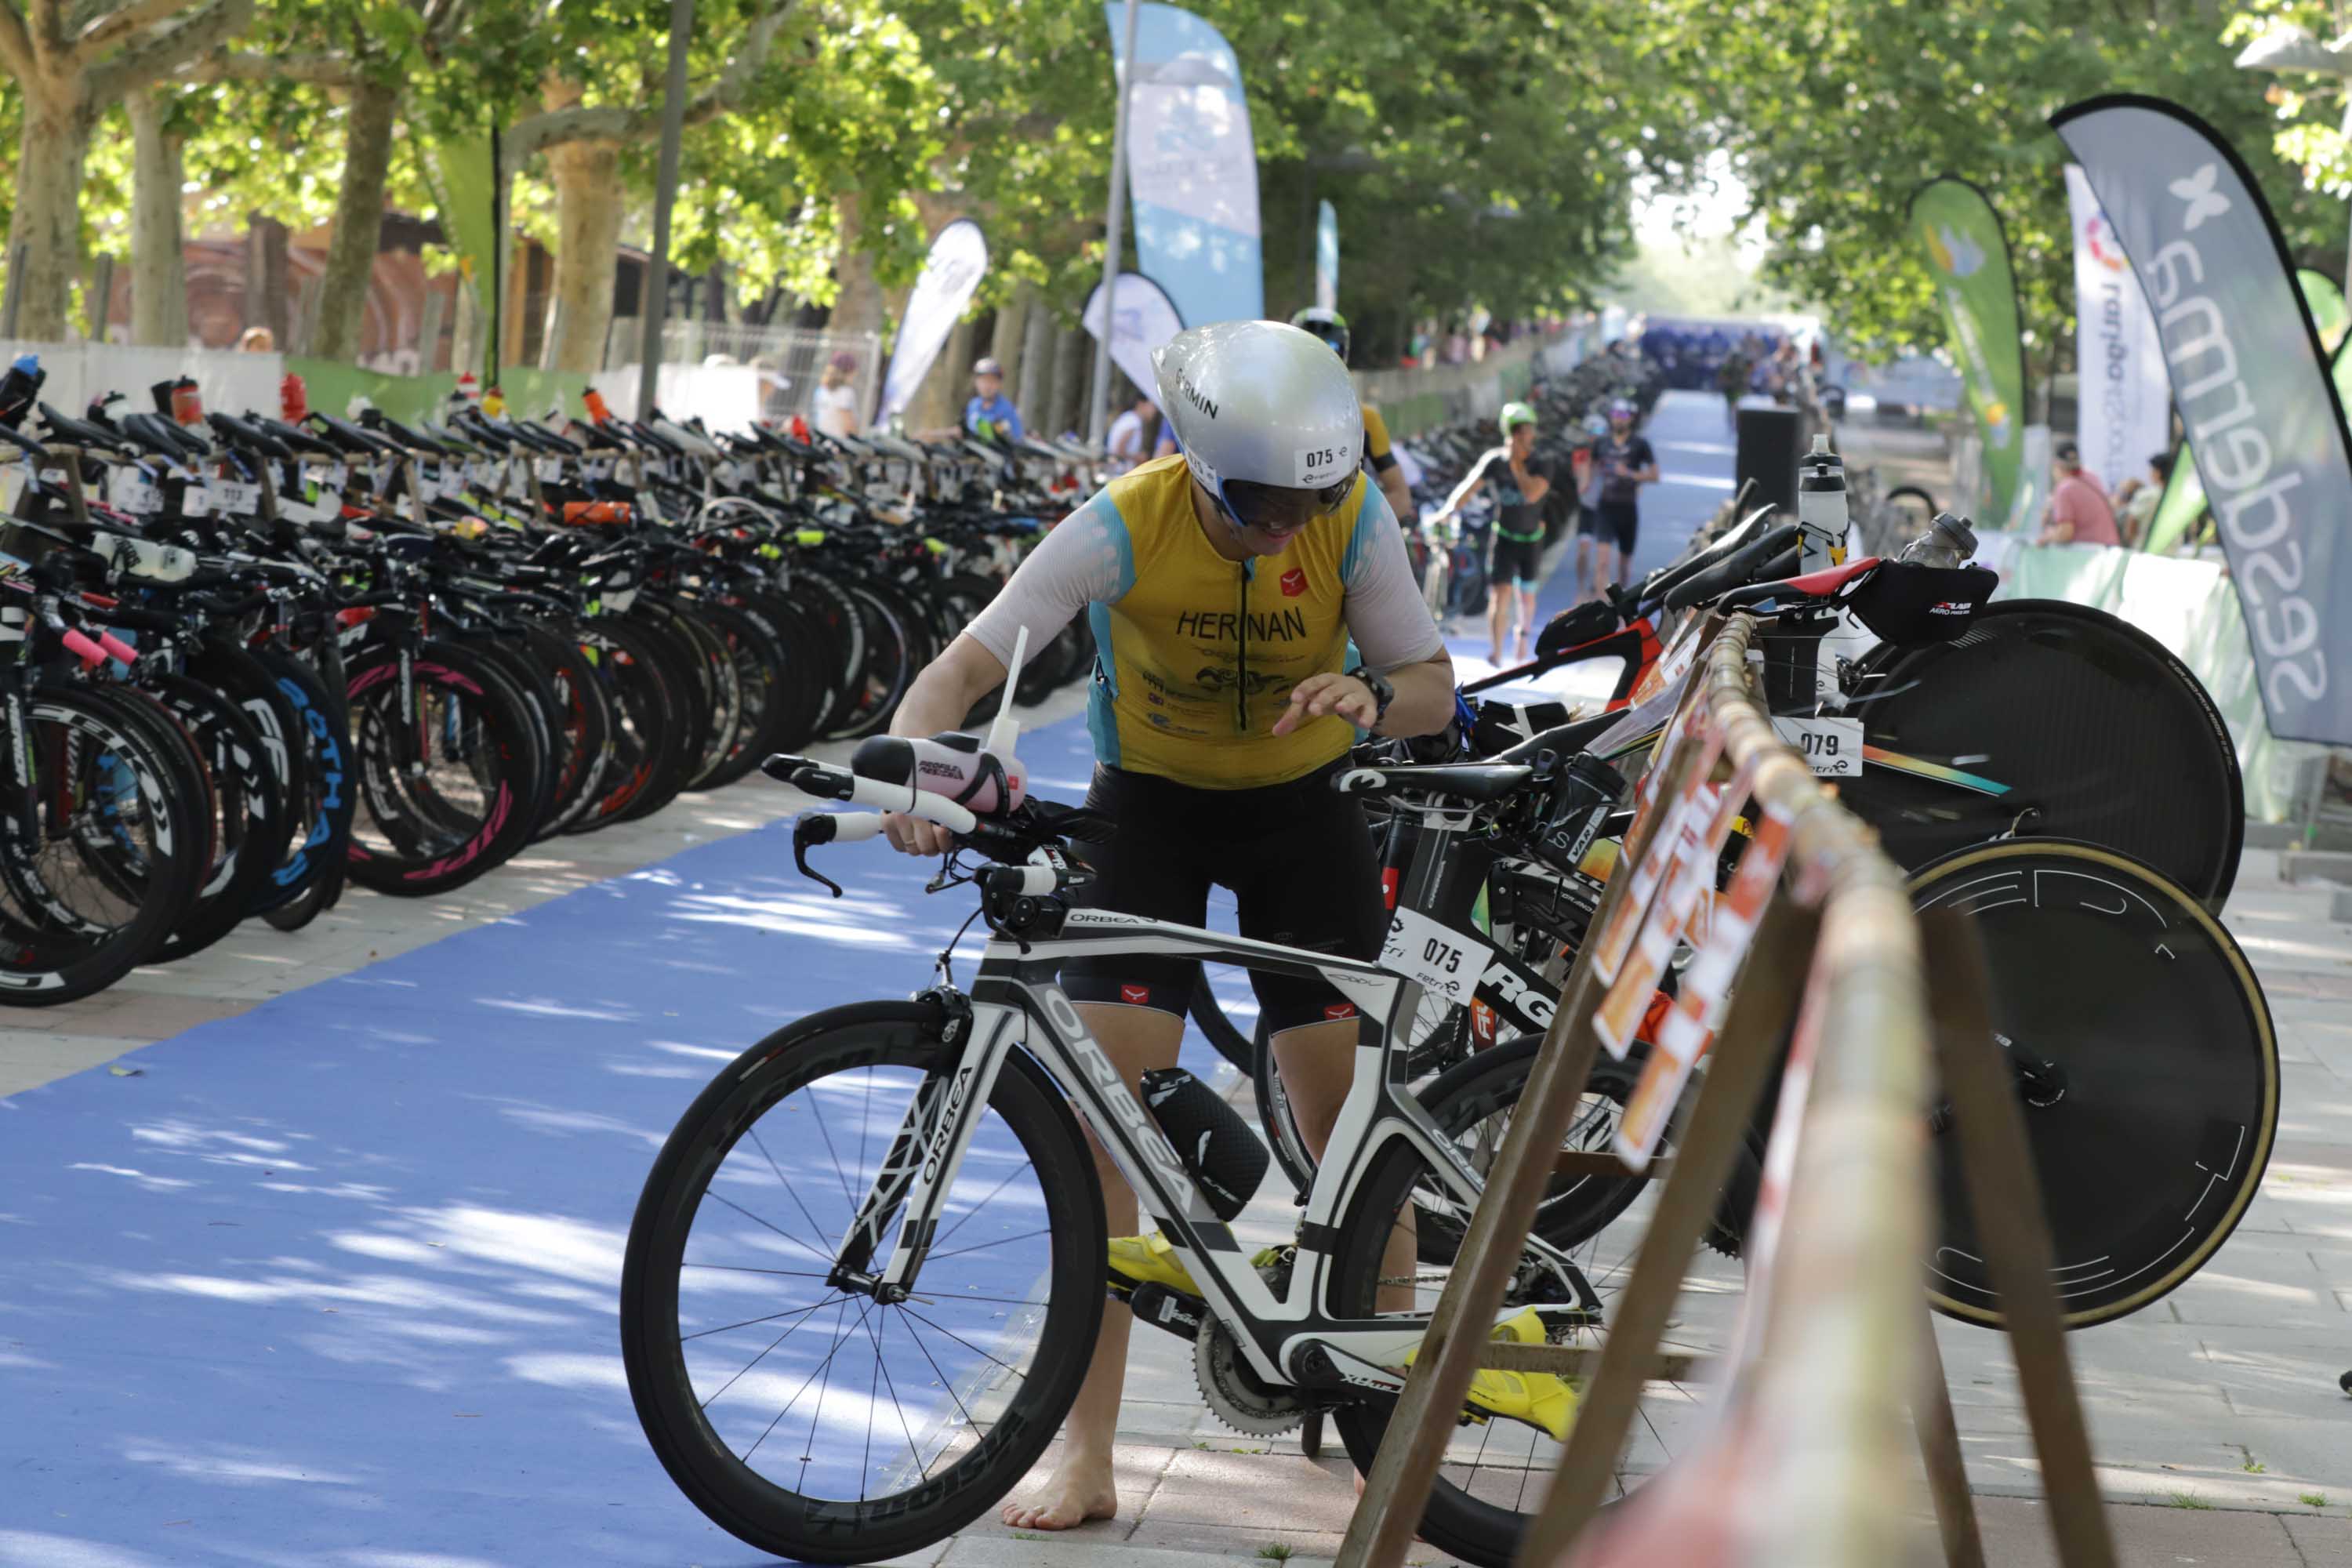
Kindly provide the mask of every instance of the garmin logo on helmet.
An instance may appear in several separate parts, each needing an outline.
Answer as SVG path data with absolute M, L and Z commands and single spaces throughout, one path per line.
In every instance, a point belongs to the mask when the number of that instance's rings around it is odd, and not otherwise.
M 1203 395 L 1195 386 L 1188 376 L 1180 372 L 1178 377 L 1180 390 L 1186 399 L 1213 420 L 1218 416 L 1218 406 L 1216 403 Z

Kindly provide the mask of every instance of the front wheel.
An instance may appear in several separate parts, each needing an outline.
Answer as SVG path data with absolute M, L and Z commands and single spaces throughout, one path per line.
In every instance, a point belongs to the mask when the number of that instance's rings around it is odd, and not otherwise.
M 768 1037 L 723 1070 L 678 1121 L 647 1178 L 625 1249 L 620 1310 L 625 1366 L 641 1426 L 673 1480 L 710 1521 L 757 1549 L 804 1563 L 864 1563 L 912 1552 L 952 1535 L 1011 1490 L 1046 1448 L 1076 1394 L 1104 1310 L 1106 1221 L 1099 1185 L 1076 1119 L 1047 1073 L 1017 1050 L 1005 1059 L 940 1211 L 940 1228 L 906 1301 L 884 1304 L 868 1289 L 832 1282 L 851 1218 L 885 1171 L 905 1168 L 910 1110 L 961 1090 L 963 1057 L 940 1038 L 941 1011 L 922 1003 L 868 1003 L 814 1015 Z M 864 1272 L 877 1278 L 889 1266 L 895 1215 Z

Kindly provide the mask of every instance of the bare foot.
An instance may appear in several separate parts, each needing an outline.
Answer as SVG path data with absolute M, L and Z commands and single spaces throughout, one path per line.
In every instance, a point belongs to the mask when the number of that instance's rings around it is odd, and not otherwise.
M 1041 1531 L 1070 1530 L 1090 1521 L 1115 1517 L 1117 1500 L 1109 1463 L 1064 1462 L 1035 1494 L 1025 1501 L 1005 1503 L 999 1513 L 1002 1522 L 1013 1529 Z

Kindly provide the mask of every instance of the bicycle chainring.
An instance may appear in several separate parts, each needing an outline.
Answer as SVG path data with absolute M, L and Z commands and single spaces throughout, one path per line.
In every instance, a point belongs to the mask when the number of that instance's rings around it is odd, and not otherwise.
M 1295 1388 L 1276 1388 L 1264 1383 L 1249 1365 L 1230 1329 L 1222 1321 L 1211 1321 L 1194 1340 L 1195 1373 L 1203 1399 L 1219 1420 L 1239 1434 L 1258 1436 L 1279 1436 L 1301 1426 L 1307 1405 Z

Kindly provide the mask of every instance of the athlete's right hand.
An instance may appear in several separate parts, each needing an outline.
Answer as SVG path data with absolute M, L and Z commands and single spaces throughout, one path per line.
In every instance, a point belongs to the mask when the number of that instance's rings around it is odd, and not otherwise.
M 945 854 L 950 847 L 950 836 L 946 828 L 939 825 L 900 813 L 884 813 L 884 835 L 895 848 L 910 855 L 934 857 Z

